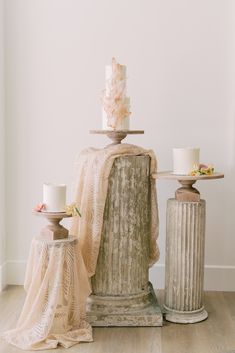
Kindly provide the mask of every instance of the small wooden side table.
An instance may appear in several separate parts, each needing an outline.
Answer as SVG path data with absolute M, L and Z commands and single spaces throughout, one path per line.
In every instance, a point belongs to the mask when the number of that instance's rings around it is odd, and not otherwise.
M 203 300 L 204 262 L 205 234 L 206 205 L 205 200 L 200 199 L 200 192 L 192 186 L 197 180 L 209 180 L 222 178 L 225 176 L 221 173 L 215 173 L 211 175 L 191 176 L 174 175 L 172 172 L 162 172 L 153 176 L 159 179 L 177 180 L 181 183 L 182 187 L 176 190 L 175 197 L 168 200 L 167 205 L 166 224 L 166 251 L 165 274 L 165 299 L 164 306 L 166 314 L 166 320 L 178 323 L 193 323 L 202 321 L 208 317 L 208 312 L 204 309 Z

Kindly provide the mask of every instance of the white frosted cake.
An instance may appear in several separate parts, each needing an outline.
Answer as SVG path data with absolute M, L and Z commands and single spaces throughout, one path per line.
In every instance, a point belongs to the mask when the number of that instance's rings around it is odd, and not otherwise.
M 173 148 L 173 173 L 179 175 L 189 175 L 195 165 L 199 165 L 199 159 L 200 149 L 198 148 Z
M 65 212 L 66 202 L 66 185 L 62 184 L 57 185 L 49 183 L 44 183 L 43 186 L 43 199 L 44 209 L 42 209 L 46 212 Z
M 105 73 L 105 89 L 102 96 L 102 130 L 129 130 L 130 103 L 130 99 L 126 95 L 126 66 L 118 64 L 113 57 L 111 65 L 106 66 Z

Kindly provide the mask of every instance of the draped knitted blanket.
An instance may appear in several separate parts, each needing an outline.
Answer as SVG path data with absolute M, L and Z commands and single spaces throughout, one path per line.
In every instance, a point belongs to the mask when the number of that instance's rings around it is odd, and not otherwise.
M 151 157 L 150 174 L 156 173 L 157 169 L 156 157 L 153 151 L 129 144 L 119 144 L 103 149 L 88 148 L 79 155 L 75 165 L 76 171 L 74 196 L 83 217 L 73 217 L 70 233 L 78 237 L 72 243 L 69 238 L 50 242 L 34 239 L 31 245 L 31 249 L 26 272 L 25 287 L 27 294 L 26 300 L 16 328 L 6 332 L 2 336 L 6 341 L 22 349 L 38 350 L 56 348 L 59 344 L 67 348 L 81 341 L 92 341 L 92 332 L 91 327 L 85 320 L 86 300 L 91 291 L 89 277 L 95 274 L 100 245 L 103 222 L 103 217 L 108 189 L 109 175 L 115 158 L 122 156 L 130 156 L 147 155 Z M 150 177 L 151 199 L 151 230 L 149 238 L 149 266 L 153 265 L 159 258 L 159 250 L 156 242 L 158 235 L 158 212 L 155 179 Z
M 40 237 L 34 238 L 31 244 L 30 253 L 27 265 L 24 287 L 27 293 L 23 308 L 15 328 L 5 332 L 1 336 L 5 341 L 22 349 L 27 350 L 42 350 L 55 348 L 59 345 L 68 348 L 82 341 L 88 342 L 92 342 L 92 328 L 86 321 L 86 302 L 91 290 L 87 272 L 81 255 L 77 237 L 73 237 L 66 239 L 47 241 Z
M 75 166 L 75 179 L 74 190 L 75 200 L 82 214 L 81 218 L 77 217 L 73 218 L 70 234 L 78 236 L 84 262 L 88 272 L 89 277 L 94 276 L 99 252 L 103 221 L 103 217 L 108 187 L 109 175 L 115 158 L 122 156 L 131 156 L 146 155 L 150 156 L 151 161 L 150 166 L 150 174 L 157 173 L 157 163 L 155 155 L 152 150 L 147 150 L 137 146 L 129 144 L 118 144 L 102 149 L 89 148 L 82 151 L 77 158 Z M 151 233 L 149 239 L 149 266 L 151 266 L 159 259 L 159 250 L 157 245 L 158 229 L 158 211 L 156 189 L 156 183 L 154 179 L 150 177 L 151 195 Z

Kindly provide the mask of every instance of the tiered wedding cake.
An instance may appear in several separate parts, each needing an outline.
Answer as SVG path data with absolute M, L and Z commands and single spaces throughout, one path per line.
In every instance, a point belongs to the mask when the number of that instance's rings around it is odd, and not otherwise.
M 102 119 L 102 130 L 129 130 L 130 103 L 130 99 L 126 95 L 126 66 L 118 64 L 114 57 L 111 65 L 106 66 L 105 75 L 106 82 L 102 97 L 103 114 Z

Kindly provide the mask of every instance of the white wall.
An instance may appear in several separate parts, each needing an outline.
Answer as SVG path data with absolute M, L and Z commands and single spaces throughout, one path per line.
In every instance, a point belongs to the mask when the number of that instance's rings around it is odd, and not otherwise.
M 105 137 L 90 135 L 88 130 L 101 127 L 100 91 L 104 88 L 104 68 L 114 55 L 119 62 L 128 65 L 128 92 L 131 98 L 132 116 L 131 128 L 145 130 L 145 135 L 129 137 L 127 141 L 156 150 L 160 170 L 168 170 L 172 167 L 171 153 L 172 147 L 189 146 L 200 146 L 202 162 L 213 162 L 218 171 L 223 171 L 227 177 L 223 180 L 197 183 L 202 195 L 207 201 L 206 268 L 206 288 L 235 290 L 235 282 L 230 280 L 235 276 L 235 224 L 233 212 L 235 201 L 234 187 L 235 167 L 234 97 L 233 24 L 232 17 L 235 13 L 231 0 L 200 0 L 196 1 L 180 0 L 118 0 L 81 1 L 69 0 L 8 0 L 6 6 L 6 76 L 7 134 L 6 138 L 7 162 L 7 240 L 8 282 L 21 283 L 31 240 L 39 231 L 44 222 L 31 215 L 32 207 L 41 199 L 43 181 L 62 181 L 71 186 L 73 175 L 73 165 L 76 154 L 87 146 L 103 146 L 109 142 Z M 163 285 L 165 235 L 165 210 L 167 198 L 172 196 L 177 186 L 177 182 L 159 181 L 158 192 L 161 224 L 159 241 L 162 256 L 159 263 L 151 272 L 155 286 L 159 287 Z
M 5 103 L 4 90 L 5 92 L 4 85 L 4 1 L 0 0 L 0 291 L 5 285 L 5 140 L 4 142 L 5 136 Z

